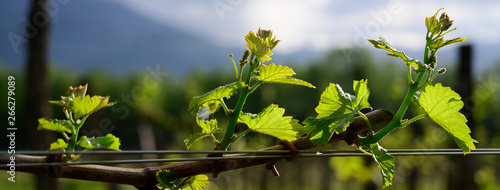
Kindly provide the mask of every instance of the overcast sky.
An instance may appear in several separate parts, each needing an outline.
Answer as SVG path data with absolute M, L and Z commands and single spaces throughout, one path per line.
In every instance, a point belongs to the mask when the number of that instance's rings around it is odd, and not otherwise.
M 399 0 L 385 1 L 343 1 L 321 0 L 313 1 L 291 0 L 287 1 L 267 0 L 225 0 L 203 1 L 178 1 L 150 0 L 146 3 L 135 0 L 109 0 L 125 6 L 138 13 L 164 24 L 195 35 L 215 43 L 222 47 L 242 46 L 243 37 L 249 30 L 256 30 L 259 26 L 265 29 L 273 29 L 275 33 L 282 41 L 275 51 L 284 55 L 305 49 L 326 50 L 338 47 L 369 46 L 363 39 L 385 37 L 398 48 L 404 50 L 419 50 L 423 48 L 425 31 L 424 19 L 426 15 L 432 15 L 440 8 L 444 8 L 450 17 L 456 20 L 453 25 L 459 28 L 456 32 L 451 33 L 450 38 L 460 36 L 467 37 L 469 42 L 495 45 L 500 43 L 500 1 L 433 1 L 429 0 L 417 1 L 403 1 Z

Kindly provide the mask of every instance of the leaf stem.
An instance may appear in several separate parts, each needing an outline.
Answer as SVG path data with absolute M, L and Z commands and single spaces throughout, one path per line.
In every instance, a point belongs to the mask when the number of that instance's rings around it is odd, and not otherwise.
M 178 190 L 182 188 L 185 184 L 189 178 L 190 177 L 186 178 L 173 189 L 174 190 Z
M 407 71 L 408 81 L 408 85 L 412 85 L 413 84 L 413 80 L 411 74 L 411 65 L 407 65 Z
M 231 115 L 230 114 L 230 112 L 227 106 L 223 100 L 222 98 L 219 100 L 223 108 L 226 115 L 227 116 Z
M 69 136 L 65 133 L 67 132 L 61 132 L 61 133 L 67 142 L 69 140 Z
M 250 81 L 252 72 L 258 67 L 258 64 L 254 63 L 254 55 L 252 54 L 250 58 L 250 67 L 247 74 L 246 78 L 245 83 L 247 87 L 240 90 L 240 95 L 236 105 L 235 108 L 232 113 L 229 114 L 229 119 L 227 127 L 223 138 L 220 144 L 218 145 L 225 151 L 234 140 L 233 137 L 237 122 L 239 115 L 240 115 L 244 105 L 248 96 L 254 89 L 252 90 L 249 86 Z
M 233 138 L 233 141 L 236 141 L 247 134 L 252 131 L 251 129 L 247 129 L 245 130 L 237 135 L 237 136 Z
M 250 85 L 251 75 L 256 68 L 257 68 L 259 63 L 253 63 L 258 60 L 253 58 L 256 56 L 252 54 L 250 58 L 250 67 L 247 74 L 245 82 L 245 84 Z
M 412 123 L 425 117 L 428 117 L 428 114 L 426 113 L 422 114 L 421 114 L 412 118 L 411 119 L 400 124 L 401 126 L 399 127 L 404 127 Z
M 384 137 L 389 133 L 397 128 L 398 128 L 402 127 L 401 122 L 411 101 L 413 97 L 419 89 L 418 84 L 422 78 L 425 72 L 419 72 L 416 81 L 411 85 L 410 85 L 402 104 L 401 105 L 394 118 L 382 129 L 374 135 L 373 134 L 373 138 L 364 138 L 360 139 L 361 142 L 366 145 L 376 143 Z
M 440 73 L 438 72 L 437 71 L 434 75 L 433 74 L 431 78 L 430 76 L 430 79 L 427 81 L 432 82 L 433 81 L 435 77 Z
M 357 114 L 362 117 L 367 124 L 369 128 L 368 137 L 371 138 L 373 137 L 373 128 L 370 121 L 369 120 L 361 111 L 358 111 Z
M 68 152 L 70 152 L 75 151 L 76 143 L 78 139 L 78 135 L 79 131 L 83 124 L 85 122 L 89 115 L 84 115 L 78 124 L 74 123 L 77 125 L 74 125 L 74 129 L 68 143 L 69 143 L 68 148 Z

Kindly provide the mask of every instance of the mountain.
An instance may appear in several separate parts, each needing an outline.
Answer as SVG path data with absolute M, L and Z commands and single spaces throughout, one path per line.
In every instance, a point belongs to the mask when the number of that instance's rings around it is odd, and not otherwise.
M 215 65 L 231 63 L 228 57 L 231 52 L 241 54 L 243 50 L 236 51 L 227 49 L 223 49 L 194 36 L 189 35 L 175 29 L 138 15 L 124 7 L 108 1 L 90 0 L 86 1 L 71 1 L 66 4 L 59 4 L 53 17 L 50 48 L 50 59 L 59 67 L 76 71 L 106 70 L 117 73 L 134 71 L 144 71 L 147 66 L 155 68 L 157 64 L 161 64 L 161 68 L 174 73 L 183 73 L 192 67 L 202 68 L 210 68 Z M 10 19 L 1 19 L 6 21 L 0 28 L 1 34 L 13 33 L 22 37 L 21 27 L 27 21 L 28 2 L 20 1 L 16 3 L 1 6 L 2 17 L 7 17 L 3 14 L 9 14 Z M 25 47 L 20 46 L 17 54 L 7 37 L 0 40 L 0 61 L 15 69 L 20 69 L 24 66 Z M 0 4 L 8 4 L 4 2 Z

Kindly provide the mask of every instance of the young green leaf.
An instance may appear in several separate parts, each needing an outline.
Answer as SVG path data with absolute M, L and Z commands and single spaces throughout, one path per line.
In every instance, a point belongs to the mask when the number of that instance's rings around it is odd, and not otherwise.
M 37 128 L 37 130 L 47 130 L 59 132 L 69 132 L 69 133 L 73 130 L 73 126 L 71 124 L 68 120 L 62 120 L 54 119 L 54 120 L 46 118 L 40 118 L 39 120 L 38 118 L 39 125 Z
M 264 30 L 259 27 L 258 31 L 256 35 L 261 38 L 268 42 L 269 46 L 271 51 L 280 41 L 281 40 L 276 40 L 276 36 L 273 36 L 273 34 L 272 30 Z
M 264 39 L 257 36 L 254 32 L 250 31 L 245 37 L 247 49 L 254 55 L 263 63 L 271 60 L 270 56 L 274 54 L 271 51 L 269 42 Z
M 56 101 L 54 100 L 53 100 L 47 101 L 52 104 L 61 106 L 65 107 L 69 107 L 70 103 L 73 102 L 73 98 L 68 96 L 61 96 L 61 100 Z
M 304 130 L 303 126 L 298 123 L 298 120 L 294 119 L 290 116 L 283 116 L 285 111 L 283 108 L 279 108 L 277 105 L 271 104 L 257 115 L 243 114 L 242 113 L 238 119 L 238 122 L 246 124 L 251 130 L 257 132 L 273 136 L 280 139 L 290 140 L 288 141 L 294 140 L 298 137 L 300 137 L 300 133 L 305 131 Z
M 329 87 L 325 90 L 321 96 L 319 105 L 315 108 L 318 115 L 316 118 L 307 118 L 304 122 L 307 131 L 311 133 L 310 140 L 316 144 L 326 144 L 334 133 L 340 133 L 346 130 L 349 125 L 354 119 L 355 116 L 358 111 L 364 108 L 370 108 L 368 101 L 369 95 L 370 93 L 367 87 L 367 80 L 362 80 L 360 81 L 354 81 L 353 86 L 356 96 L 354 96 L 344 92 L 340 86 L 331 83 Z
M 211 136 L 216 133 L 218 133 L 222 131 L 217 125 L 217 120 L 213 119 L 209 121 L 207 120 L 198 120 L 198 123 L 199 125 L 202 129 L 202 133 L 196 133 L 191 135 L 186 139 L 184 141 L 187 148 L 188 150 L 192 144 L 197 141 L 203 138 Z
M 454 43 L 458 43 L 466 40 L 468 38 L 458 37 L 457 38 L 449 39 L 445 41 L 441 47 L 443 47 Z
M 253 73 L 253 76 L 257 78 L 260 81 L 270 83 L 280 83 L 289 84 L 300 85 L 312 88 L 316 88 L 313 85 L 305 81 L 291 77 L 296 74 L 295 73 L 292 69 L 292 68 L 286 66 L 276 65 L 272 63 L 268 65 L 260 65 L 258 71 Z
M 360 109 L 368 108 L 372 108 L 371 107 L 369 103 L 368 100 L 370 93 L 370 92 L 367 85 L 368 80 L 361 79 L 360 81 L 356 80 L 353 81 L 353 89 L 355 92 L 357 98 L 355 104 L 360 106 Z
M 80 137 L 80 138 L 76 144 L 87 150 L 96 149 L 102 149 L 119 150 L 120 142 L 119 138 L 111 134 L 107 134 L 106 136 L 102 137 L 96 137 L 98 138 L 93 137 L 90 139 L 85 136 Z
M 436 51 L 441 48 L 448 45 L 455 43 L 458 43 L 466 40 L 467 38 L 458 37 L 456 38 L 444 40 L 444 38 L 442 37 L 435 40 L 428 45 L 430 49 Z
M 189 181 L 189 186 L 194 190 L 200 190 L 204 188 L 204 187 L 210 183 L 210 181 L 207 175 L 203 174 L 198 174 L 200 175 L 197 175 L 190 177 Z
M 221 100 L 224 98 L 228 98 L 237 92 L 237 90 L 246 87 L 246 85 L 242 82 L 235 82 L 222 86 L 221 86 L 200 96 L 194 97 L 191 101 L 188 107 L 188 110 L 194 114 L 197 114 L 200 108 L 203 106 L 207 107 L 210 111 L 212 113 L 216 112 L 221 105 Z
M 114 105 L 114 103 L 109 103 L 109 96 L 105 97 L 101 96 L 95 96 L 91 97 L 87 95 L 82 98 L 74 98 L 73 100 L 73 104 L 70 104 L 70 108 L 69 108 L 74 114 L 75 118 L 79 118 L 83 116 L 88 115 L 101 109 L 107 107 Z
M 471 132 L 469 128 L 466 124 L 467 120 L 459 111 L 464 106 L 460 96 L 448 87 L 444 87 L 439 83 L 433 86 L 431 85 L 425 87 L 425 92 L 422 92 L 418 100 L 420 105 L 428 114 L 430 118 L 446 130 L 453 138 L 456 143 L 464 152 L 464 154 L 470 153 L 471 149 L 475 149 L 474 143 L 478 143 L 470 135 Z
M 381 37 L 380 36 L 378 40 L 368 40 L 369 42 L 373 44 L 375 48 L 383 49 L 389 52 L 387 55 L 401 58 L 405 63 L 406 65 L 410 65 L 414 67 L 416 72 L 426 71 L 431 69 L 425 64 L 415 59 L 407 57 L 405 53 L 401 51 L 397 51 L 385 38 Z
M 216 119 L 211 119 L 213 120 L 200 120 L 198 123 L 199 125 L 202 129 L 202 133 L 215 133 L 221 130 L 218 126 L 218 123 Z
M 158 186 L 164 188 L 173 189 L 177 186 L 173 183 L 177 178 L 177 174 L 175 172 L 171 172 L 168 170 L 159 170 L 156 174 L 156 179 L 159 183 Z
M 63 151 L 67 148 L 68 144 L 62 139 L 58 138 L 56 142 L 52 143 L 51 142 L 50 149 L 48 150 L 52 151 L 56 151 L 60 150 Z
M 388 154 L 387 150 L 386 150 L 377 143 L 373 143 L 375 144 L 371 144 L 369 148 L 372 153 L 372 156 L 376 162 L 379 169 L 381 173 L 383 180 L 383 186 L 384 188 L 390 186 L 395 173 L 395 158 L 392 156 Z

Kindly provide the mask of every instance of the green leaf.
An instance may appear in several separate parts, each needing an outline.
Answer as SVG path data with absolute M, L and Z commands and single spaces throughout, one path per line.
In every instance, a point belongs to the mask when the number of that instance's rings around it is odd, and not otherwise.
M 117 150 L 119 151 L 120 142 L 119 138 L 111 134 L 107 134 L 106 136 L 102 137 L 96 137 L 98 138 L 93 137 L 90 139 L 85 136 L 80 137 L 80 138 L 76 144 L 88 150 L 95 149 L 104 149 Z
M 202 129 L 202 133 L 215 133 L 221 130 L 218 126 L 218 123 L 216 119 L 211 119 L 213 120 L 200 120 L 198 123 L 199 125 Z
M 444 40 L 442 36 L 441 38 L 439 38 L 433 41 L 428 45 L 431 50 L 436 50 L 442 47 L 444 42 Z
M 257 36 L 254 32 L 250 31 L 245 37 L 247 49 L 254 55 L 263 63 L 271 60 L 270 56 L 274 54 L 271 51 L 269 42 L 264 39 Z
M 171 172 L 168 170 L 159 170 L 156 174 L 156 179 L 159 183 L 158 186 L 164 188 L 174 189 L 176 186 L 173 182 L 177 179 L 177 175 L 175 172 Z
M 333 133 L 340 133 L 345 131 L 349 125 L 354 119 L 355 116 L 358 111 L 364 108 L 370 108 L 368 101 L 370 93 L 365 79 L 360 81 L 354 81 L 353 86 L 356 96 L 354 96 L 344 92 L 340 86 L 332 83 L 330 85 L 323 93 L 321 96 L 319 105 L 315 108 L 318 115 L 316 118 L 307 118 L 304 122 L 307 131 L 311 133 L 310 138 L 311 141 L 319 145 L 328 143 Z
M 203 138 L 212 136 L 213 134 L 218 133 L 222 131 L 217 125 L 217 120 L 213 119 L 209 121 L 207 120 L 198 120 L 198 123 L 199 125 L 202 129 L 202 133 L 197 133 L 190 135 L 186 140 L 185 138 L 184 142 L 186 146 L 188 150 L 192 144 L 197 141 Z
M 394 176 L 395 172 L 395 158 L 392 156 L 388 154 L 387 150 L 386 150 L 377 143 L 375 143 L 370 145 L 370 151 L 372 152 L 372 156 L 376 162 L 379 169 L 381 173 L 383 180 L 383 186 L 384 188 L 389 186 L 392 185 L 392 180 Z
M 368 40 L 369 42 L 373 44 L 375 48 L 383 49 L 389 52 L 387 55 L 401 58 L 405 63 L 406 65 L 410 65 L 414 67 L 416 72 L 426 71 L 431 69 L 425 64 L 415 59 L 407 57 L 405 53 L 401 51 L 397 51 L 385 38 L 381 37 L 380 36 L 378 40 Z
M 371 107 L 368 101 L 368 100 L 370 93 L 370 92 L 367 85 L 367 80 L 362 79 L 361 81 L 355 80 L 353 82 L 353 89 L 355 92 L 357 98 L 356 101 L 355 105 L 360 105 L 360 109 L 368 108 L 372 108 Z
M 430 85 L 425 87 L 425 92 L 422 92 L 418 100 L 420 105 L 428 114 L 430 118 L 443 128 L 451 135 L 456 143 L 464 152 L 464 154 L 470 153 L 471 149 L 476 149 L 474 143 L 478 143 L 470 135 L 471 132 L 469 128 L 466 124 L 467 118 L 458 111 L 463 107 L 464 103 L 461 100 L 460 96 L 448 87 L 444 87 L 439 83 L 434 86 Z
M 264 30 L 259 27 L 258 31 L 256 35 L 260 38 L 261 38 L 267 41 L 270 47 L 270 51 L 271 50 L 280 42 L 280 40 L 276 40 L 276 36 L 273 36 L 273 32 L 270 30 Z
M 461 42 L 466 40 L 468 38 L 458 37 L 457 38 L 449 39 L 445 41 L 441 47 L 442 47 L 455 43 Z
M 454 43 L 458 43 L 463 41 L 467 39 L 465 38 L 459 37 L 451 39 L 446 40 L 446 42 L 442 37 L 435 40 L 428 45 L 431 50 L 437 50 L 443 47 Z
M 246 87 L 246 85 L 242 82 L 234 82 L 223 86 L 221 86 L 204 94 L 200 96 L 194 97 L 190 102 L 189 107 L 188 105 L 188 110 L 194 114 L 197 114 L 201 107 L 207 107 L 210 112 L 211 113 L 215 113 L 221 105 L 221 100 L 224 98 L 228 98 L 237 92 L 237 90 Z
M 431 17 L 426 16 L 425 23 L 427 30 L 432 33 L 435 29 L 435 27 L 438 22 L 437 18 L 436 20 L 436 15 L 435 15 Z
M 109 96 L 105 97 L 101 96 L 95 96 L 91 97 L 87 95 L 82 98 L 74 98 L 72 104 L 70 104 L 70 109 L 74 114 L 75 118 L 79 118 L 83 116 L 88 115 L 101 109 L 107 107 L 111 106 L 115 103 L 108 103 L 109 99 Z
M 312 88 L 316 88 L 313 85 L 305 81 L 291 77 L 296 74 L 295 73 L 292 69 L 292 68 L 286 66 L 276 65 L 272 63 L 268 65 L 260 65 L 259 69 L 258 71 L 253 73 L 253 76 L 256 77 L 260 81 L 270 83 L 280 83 L 289 84 L 300 85 Z
M 439 22 L 437 18 L 437 14 L 444 8 L 441 8 L 431 17 L 426 16 L 425 23 L 426 27 L 428 31 L 429 32 L 433 35 L 437 35 L 441 30 L 441 26 L 442 26 L 440 22 Z
M 204 187 L 210 183 L 210 181 L 207 175 L 203 174 L 198 174 L 200 175 L 196 175 L 189 178 L 190 182 L 189 186 L 194 190 L 200 190 L 204 188 Z
M 58 150 L 65 151 L 65 149 L 66 149 L 68 145 L 64 140 L 59 138 L 56 142 L 52 143 L 51 144 L 49 150 L 52 151 L 56 151 Z
M 54 120 L 47 118 L 40 118 L 39 120 L 38 118 L 39 125 L 37 128 L 37 130 L 47 130 L 59 132 L 67 132 L 71 133 L 72 129 L 73 131 L 73 126 L 70 122 L 69 120 L 62 120 L 54 119 Z
M 257 132 L 273 136 L 280 139 L 285 139 L 290 141 L 300 137 L 300 133 L 304 132 L 304 128 L 298 122 L 298 120 L 294 119 L 290 116 L 283 116 L 285 109 L 281 108 L 274 104 L 271 104 L 257 115 L 246 114 L 246 113 L 239 115 L 238 122 L 246 124 L 251 130 Z

